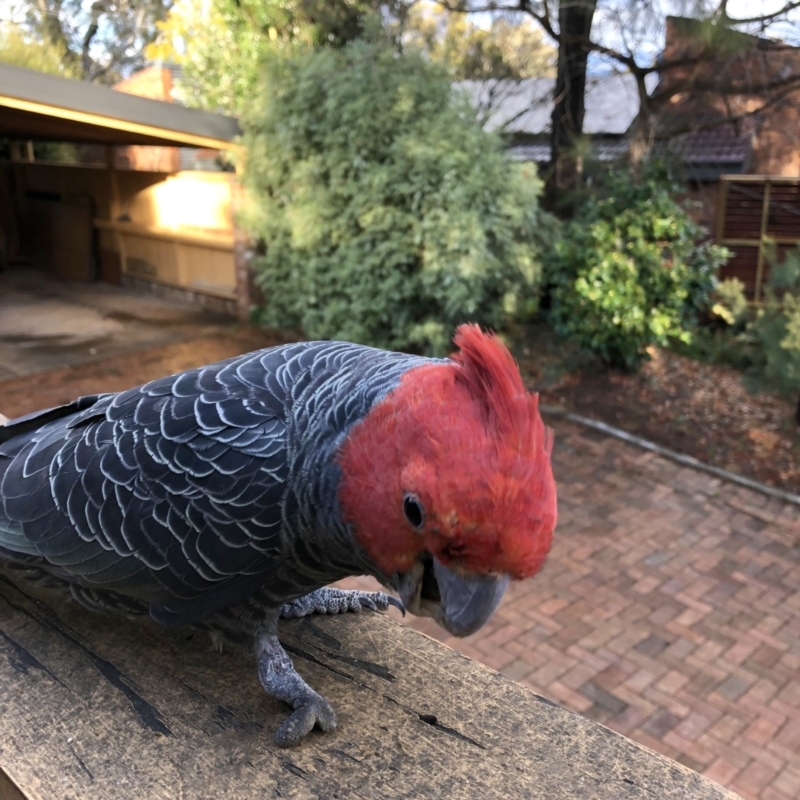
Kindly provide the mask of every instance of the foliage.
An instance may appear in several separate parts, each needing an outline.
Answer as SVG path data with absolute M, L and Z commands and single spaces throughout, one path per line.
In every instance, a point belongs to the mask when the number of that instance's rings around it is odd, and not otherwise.
M 716 285 L 713 297 L 713 304 L 710 309 L 712 314 L 730 326 L 737 326 L 744 320 L 748 310 L 748 305 L 744 290 L 744 284 L 738 278 L 727 278 Z
M 245 121 L 247 153 L 245 180 L 252 202 L 243 224 L 266 244 L 266 253 L 257 264 L 258 278 L 266 299 L 260 320 L 269 325 L 302 328 L 310 337 L 346 339 L 396 349 L 443 352 L 455 325 L 470 319 L 500 330 L 522 304 L 528 303 L 539 278 L 538 243 L 549 226 L 537 207 L 538 180 L 506 159 L 500 139 L 483 131 L 466 99 L 452 93 L 446 72 L 417 55 L 400 56 L 378 45 L 358 42 L 337 50 L 321 49 L 292 59 L 276 58 L 269 62 L 265 95 Z
M 182 100 L 192 106 L 241 115 L 257 95 L 262 62 L 271 55 L 303 52 L 320 45 L 339 47 L 380 27 L 379 19 L 391 19 L 402 7 L 399 0 L 180 0 L 160 27 L 160 39 L 147 50 L 149 58 L 174 61 L 182 66 L 182 72 L 177 88 Z
M 160 27 L 160 38 L 148 50 L 149 58 L 177 62 L 181 67 L 181 73 L 176 83 L 175 94 L 182 101 L 191 106 L 239 116 L 256 93 L 259 65 L 270 40 L 268 25 L 266 33 L 260 26 L 247 26 L 226 1 L 183 0 L 174 6 L 167 19 Z M 273 5 L 265 5 L 264 9 L 272 9 Z
M 557 244 L 548 275 L 551 288 L 551 319 L 558 334 L 574 338 L 584 347 L 596 353 L 608 365 L 634 371 L 646 356 L 646 347 L 653 344 L 664 345 L 673 337 L 688 343 L 699 314 L 710 309 L 715 272 L 728 255 L 725 250 L 709 243 L 699 243 L 702 231 L 669 193 L 674 188 L 656 164 L 636 180 L 629 172 L 612 172 L 607 179 L 606 196 L 586 202 L 575 218 L 566 225 L 563 239 Z
M 156 38 L 158 22 L 164 20 L 174 0 L 98 0 L 89 4 L 83 0 L 17 0 L 8 4 L 14 16 L 22 20 L 24 29 L 37 43 L 58 54 L 65 73 L 69 76 L 102 83 L 112 84 L 146 65 L 145 48 Z
M 773 264 L 766 292 L 766 306 L 760 310 L 752 327 L 752 331 L 763 350 L 763 361 L 761 368 L 765 379 L 785 394 L 797 393 L 800 389 L 800 249 L 789 254 L 783 264 Z
M 36 41 L 32 36 L 26 34 L 20 26 L 7 23 L 0 28 L 0 62 L 30 69 L 49 74 L 67 77 L 75 77 L 68 65 L 64 63 L 60 52 L 49 44 Z
M 433 62 L 444 64 L 453 79 L 491 77 L 533 77 L 552 73 L 555 50 L 544 43 L 542 34 L 529 20 L 495 19 L 487 30 L 476 25 L 461 14 L 450 14 L 431 2 L 409 3 L 405 0 L 206 0 L 182 0 L 174 6 L 165 22 L 160 24 L 160 39 L 147 50 L 149 58 L 176 61 L 183 67 L 178 90 L 189 105 L 241 115 L 257 93 L 261 63 L 271 55 L 302 52 L 320 45 L 339 47 L 358 38 L 382 38 L 398 49 L 421 50 Z
M 528 19 L 508 16 L 494 17 L 489 27 L 481 27 L 471 22 L 467 15 L 448 12 L 439 4 L 429 0 L 412 5 L 403 24 L 402 42 L 406 48 L 415 48 L 423 52 L 435 63 L 442 64 L 454 80 L 498 78 L 519 79 L 554 75 L 556 49 L 544 41 L 543 33 Z

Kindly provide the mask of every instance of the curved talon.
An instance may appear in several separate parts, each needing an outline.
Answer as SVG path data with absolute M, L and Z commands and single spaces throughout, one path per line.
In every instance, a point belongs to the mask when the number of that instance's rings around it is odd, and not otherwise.
M 389 604 L 397 608 L 401 611 L 403 618 L 406 614 L 406 610 L 404 605 L 401 600 L 390 595 L 387 595 L 387 599 Z

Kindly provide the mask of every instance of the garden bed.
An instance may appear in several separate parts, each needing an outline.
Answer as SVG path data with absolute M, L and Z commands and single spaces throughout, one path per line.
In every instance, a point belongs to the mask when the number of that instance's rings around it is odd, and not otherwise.
M 650 358 L 637 375 L 605 370 L 595 361 L 582 357 L 543 326 L 529 330 L 518 356 L 529 385 L 541 387 L 543 404 L 559 407 L 606 423 L 724 469 L 793 492 L 800 492 L 800 428 L 794 423 L 794 403 L 768 393 L 751 394 L 745 387 L 740 373 L 729 367 L 704 363 L 658 348 L 650 348 Z

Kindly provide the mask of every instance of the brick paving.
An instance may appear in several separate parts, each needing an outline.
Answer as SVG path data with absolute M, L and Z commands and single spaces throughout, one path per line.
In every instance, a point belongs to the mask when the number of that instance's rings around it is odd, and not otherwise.
M 750 800 L 800 800 L 800 508 L 765 497 L 571 423 L 557 421 L 554 468 L 559 487 L 560 518 L 552 551 L 544 570 L 533 580 L 513 585 L 492 620 L 477 634 L 464 640 L 454 639 L 428 620 L 410 619 L 415 627 L 550 698 L 704 774 Z M 372 587 L 368 578 L 348 580 L 349 586 Z

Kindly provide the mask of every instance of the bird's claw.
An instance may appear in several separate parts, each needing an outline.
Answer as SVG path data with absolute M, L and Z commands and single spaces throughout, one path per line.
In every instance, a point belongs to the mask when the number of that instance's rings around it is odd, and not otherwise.
M 402 601 L 395 597 L 382 592 L 367 592 L 355 591 L 353 599 L 358 601 L 361 607 L 374 611 L 386 611 L 390 605 L 399 609 L 404 617 L 406 613 L 406 609 Z
M 257 659 L 259 679 L 263 687 L 269 695 L 292 706 L 293 712 L 278 728 L 275 735 L 276 744 L 283 748 L 298 744 L 316 726 L 327 732 L 336 727 L 336 715 L 328 701 L 312 689 L 295 670 L 291 661 L 274 633 L 265 631 L 256 639 L 255 654 Z
M 406 614 L 406 608 L 401 600 L 393 596 L 389 595 L 385 595 L 389 604 L 399 609 L 404 618 Z
M 290 747 L 299 744 L 301 740 L 307 736 L 316 725 L 324 732 L 333 730 L 337 723 L 335 712 L 328 701 L 317 693 L 313 691 L 295 703 L 293 712 L 278 728 L 275 735 L 276 744 L 281 747 Z
M 327 587 L 315 591 L 288 603 L 281 609 L 281 617 L 285 619 L 299 618 L 313 614 L 321 614 L 360 613 L 364 608 L 374 611 L 386 611 L 390 605 L 395 606 L 405 615 L 405 608 L 401 601 L 394 597 L 381 592 L 369 592 L 358 590 L 347 590 Z

